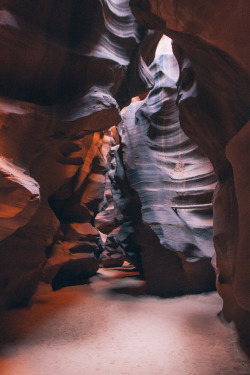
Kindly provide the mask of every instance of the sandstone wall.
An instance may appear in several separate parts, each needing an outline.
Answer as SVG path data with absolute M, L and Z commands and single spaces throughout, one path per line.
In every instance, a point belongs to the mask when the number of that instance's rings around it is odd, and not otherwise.
M 216 180 L 212 166 L 199 147 L 188 138 L 179 126 L 179 113 L 175 103 L 177 93 L 176 82 L 178 75 L 178 67 L 170 46 L 168 54 L 158 56 L 151 65 L 150 69 L 155 81 L 155 85 L 145 100 L 135 102 L 128 106 L 118 127 L 121 143 L 117 156 L 117 168 L 113 183 L 115 204 L 119 207 L 124 216 L 124 221 L 119 234 L 120 241 L 130 259 L 135 262 L 143 274 L 147 282 L 147 289 L 149 293 L 165 296 L 187 293 L 195 293 L 213 289 L 215 285 L 215 278 L 211 262 L 214 252 L 212 240 L 212 197 Z
M 131 97 L 152 87 L 153 83 L 143 56 L 144 45 L 153 50 L 159 38 L 159 33 L 148 33 L 145 28 L 137 24 L 130 10 L 128 0 L 117 1 L 115 5 L 111 0 L 72 1 L 40 0 L 9 1 L 0 2 L 0 83 L 0 113 L 1 199 L 0 286 L 1 304 L 4 309 L 28 301 L 43 273 L 44 280 L 50 281 L 55 289 L 71 282 L 73 273 L 82 278 L 96 272 L 98 265 L 97 257 L 100 251 L 100 237 L 92 222 L 103 196 L 106 170 L 106 157 L 109 147 L 108 135 L 101 132 L 120 121 L 120 107 L 129 102 Z
M 235 322 L 243 343 L 249 350 L 250 334 L 250 306 L 249 302 L 250 290 L 249 258 L 249 233 L 246 229 L 249 225 L 250 199 L 245 193 L 248 183 L 247 160 L 249 160 L 249 152 L 246 147 L 248 141 L 250 105 L 249 100 L 249 80 L 250 76 L 249 57 L 249 34 L 248 17 L 250 10 L 250 3 L 246 0 L 236 2 L 229 0 L 204 2 L 183 0 L 179 1 L 167 0 L 162 1 L 152 0 L 131 0 L 131 5 L 134 13 L 139 21 L 150 28 L 160 30 L 175 41 L 174 51 L 180 67 L 178 102 L 181 126 L 189 137 L 194 140 L 211 160 L 218 179 L 218 183 L 214 197 L 214 241 L 217 259 L 217 286 L 224 302 L 223 314 L 226 320 Z

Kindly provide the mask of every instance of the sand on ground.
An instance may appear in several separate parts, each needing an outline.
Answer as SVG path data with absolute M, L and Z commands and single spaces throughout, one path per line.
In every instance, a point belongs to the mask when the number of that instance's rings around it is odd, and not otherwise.
M 97 275 L 92 278 L 90 284 L 67 287 L 55 292 L 47 284 L 41 284 L 33 300 L 33 304 L 28 308 L 12 310 L 4 314 L 1 321 L 0 342 L 0 375 L 6 375 L 160 375 L 250 375 L 250 363 L 237 344 L 237 336 L 235 331 L 222 325 L 217 316 L 222 306 L 222 301 L 216 292 L 168 299 L 145 295 L 145 286 L 144 281 L 139 280 L 133 270 L 128 267 L 121 269 L 100 269 Z

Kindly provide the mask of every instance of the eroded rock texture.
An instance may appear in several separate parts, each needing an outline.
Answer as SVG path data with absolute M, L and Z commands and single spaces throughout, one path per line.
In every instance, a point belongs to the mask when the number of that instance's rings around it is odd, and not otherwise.
M 124 215 L 125 221 L 121 228 L 119 236 L 121 242 L 127 253 L 141 268 L 147 282 L 147 289 L 149 293 L 165 296 L 187 293 L 193 293 L 213 289 L 215 284 L 215 277 L 211 262 L 214 251 L 212 240 L 212 196 L 216 181 L 212 165 L 202 152 L 184 133 L 180 127 L 177 108 L 175 102 L 177 92 L 176 81 L 178 74 L 178 65 L 170 49 L 170 52 L 155 59 L 150 68 L 156 84 L 145 100 L 132 103 L 127 109 L 118 128 L 121 139 L 121 146 L 117 156 L 117 171 L 113 182 L 119 186 L 121 193 L 116 199 L 115 203 L 119 206 Z
M 196 142 L 210 159 L 218 178 L 218 183 L 214 197 L 214 241 L 217 259 L 217 288 L 224 301 L 223 313 L 227 321 L 234 321 L 239 331 L 241 340 L 250 352 L 250 282 L 249 229 L 250 198 L 246 191 L 248 184 L 249 136 L 249 117 L 250 113 L 249 90 L 250 75 L 249 60 L 249 36 L 248 15 L 250 11 L 250 3 L 246 0 L 237 1 L 237 8 L 234 2 L 225 0 L 218 2 L 213 1 L 205 4 L 196 0 L 188 1 L 158 0 L 132 0 L 131 3 L 134 13 L 144 25 L 160 30 L 171 37 L 175 43 L 174 51 L 180 66 L 180 74 L 178 102 L 181 125 L 190 138 Z
M 113 2 L 109 0 L 73 1 L 30 0 L 19 1 L 0 1 L 0 80 L 1 84 L 0 93 L 0 153 L 3 164 L 1 168 L 1 194 L 3 198 L 1 222 L 2 226 L 0 249 L 0 283 L 1 305 L 5 308 L 27 301 L 35 289 L 43 270 L 43 279 L 52 282 L 55 289 L 72 281 L 73 272 L 82 279 L 97 271 L 100 237 L 92 222 L 103 196 L 106 169 L 105 162 L 109 141 L 103 131 L 120 121 L 119 107 L 129 102 L 131 97 L 147 90 L 154 85 L 146 64 L 159 38 L 159 33 L 148 33 L 145 28 L 137 24 L 130 10 L 128 0 Z
M 50 205 L 60 221 L 60 232 L 57 239 L 50 252 L 48 252 L 49 258 L 44 270 L 43 271 L 43 280 L 51 282 L 54 289 L 67 285 L 85 280 L 92 275 L 95 274 L 99 267 L 99 255 L 101 251 L 101 240 L 99 232 L 92 224 L 100 203 L 102 202 L 105 185 L 105 177 L 107 162 L 107 155 L 111 146 L 111 138 L 107 132 L 103 133 L 95 133 L 84 138 L 80 143 L 85 147 L 80 148 L 83 163 L 78 170 L 76 175 L 71 179 L 49 198 Z
M 120 228 L 120 224 L 123 220 L 123 216 L 114 203 L 111 180 L 112 180 L 114 175 L 116 166 L 115 157 L 117 150 L 119 147 L 120 139 L 115 126 L 110 131 L 111 134 L 113 147 L 112 146 L 109 152 L 109 156 L 107 162 L 107 167 L 109 171 L 106 175 L 104 197 L 102 204 L 98 213 L 95 218 L 95 226 L 100 232 L 103 242 L 103 250 L 100 256 L 101 266 L 106 267 L 115 267 L 120 266 L 123 264 L 125 257 L 124 251 L 120 244 L 118 239 Z

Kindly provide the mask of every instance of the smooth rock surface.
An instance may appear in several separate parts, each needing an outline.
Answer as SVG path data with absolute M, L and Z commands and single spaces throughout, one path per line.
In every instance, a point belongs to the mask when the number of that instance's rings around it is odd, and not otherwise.
M 174 40 L 174 51 L 180 67 L 178 102 L 181 126 L 188 136 L 198 144 L 211 161 L 218 178 L 218 184 L 214 198 L 214 239 L 217 261 L 217 288 L 224 301 L 224 315 L 228 321 L 234 321 L 239 329 L 240 336 L 250 355 L 250 327 L 249 276 L 246 270 L 250 268 L 249 245 L 249 220 L 249 194 L 240 196 L 238 192 L 248 185 L 246 173 L 242 170 L 242 160 L 249 160 L 249 152 L 245 145 L 246 139 L 239 134 L 247 134 L 248 123 L 250 116 L 249 90 L 250 84 L 250 47 L 248 15 L 250 11 L 250 3 L 246 0 L 239 0 L 236 8 L 234 0 L 213 1 L 204 4 L 196 0 L 181 0 L 177 2 L 172 0 L 131 0 L 131 6 L 138 20 L 149 28 L 160 30 Z M 242 196 L 244 196 L 244 221 L 241 216 Z
M 175 99 L 177 95 L 176 80 L 178 76 L 178 66 L 171 50 L 171 41 L 165 37 L 158 46 L 163 50 L 162 43 L 169 52 L 155 58 L 154 62 L 149 66 L 155 81 L 155 86 L 144 100 L 135 102 L 128 106 L 118 127 L 118 131 L 121 139 L 121 145 L 117 155 L 117 167 L 113 185 L 118 185 L 121 194 L 115 197 L 115 203 L 123 213 L 125 222 L 121 227 L 119 238 L 122 245 L 129 256 L 135 258 L 136 265 L 140 267 L 147 282 L 147 289 L 149 293 L 165 296 L 187 293 L 195 293 L 213 289 L 215 285 L 215 276 L 211 262 L 214 252 L 212 240 L 212 198 L 216 180 L 212 166 L 199 147 L 187 137 L 180 127 Z
M 0 240 L 3 240 L 14 232 L 19 228 L 23 226 L 30 220 L 37 210 L 39 206 L 39 186 L 33 178 L 24 173 L 25 171 L 20 168 L 18 168 L 12 163 L 1 157 L 0 160 L 0 178 L 1 182 L 0 209 Z
M 103 196 L 106 168 L 105 151 L 105 138 L 102 131 L 120 122 L 120 106 L 130 102 L 131 97 L 147 90 L 153 86 L 153 81 L 147 66 L 161 34 L 157 32 L 149 32 L 137 23 L 130 9 L 128 0 L 122 0 L 115 3 L 109 0 L 77 1 L 33 1 L 25 0 L 21 2 L 9 0 L 1 3 L 0 18 L 0 46 L 1 50 L 0 63 L 0 156 L 14 164 L 14 168 L 20 168 L 31 177 L 40 189 L 40 204 L 35 213 L 18 224 L 10 223 L 5 233 L 15 232 L 0 243 L 0 272 L 1 276 L 0 293 L 3 308 L 7 308 L 28 300 L 35 288 L 34 274 L 39 279 L 47 258 L 53 254 L 53 247 L 62 245 L 60 252 L 64 254 L 62 264 L 66 266 L 66 252 L 69 262 L 76 245 L 66 245 L 61 223 L 89 223 L 94 219 Z M 74 261 L 75 271 L 79 273 L 90 254 L 89 247 L 85 245 L 86 257 L 83 263 L 83 239 L 78 253 L 79 261 Z M 10 199 L 12 207 L 27 205 L 28 197 L 18 198 L 14 194 Z M 95 261 L 95 271 L 99 267 L 95 252 L 100 253 L 99 242 L 93 245 L 90 269 Z M 57 261 L 57 266 L 53 268 L 55 273 L 59 266 L 58 252 L 54 251 Z M 145 47 L 152 53 L 144 54 Z M 69 273 L 74 273 L 71 262 Z M 52 271 L 48 279 L 53 280 Z M 51 264 L 56 262 L 50 259 Z

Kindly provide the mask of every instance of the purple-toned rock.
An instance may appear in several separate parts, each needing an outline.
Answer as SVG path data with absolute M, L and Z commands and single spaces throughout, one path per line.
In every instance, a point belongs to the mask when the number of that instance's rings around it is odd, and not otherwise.
M 170 0 L 131 0 L 132 9 L 138 20 L 151 29 L 160 30 L 174 40 L 174 51 L 180 67 L 178 102 L 181 126 L 188 136 L 198 144 L 213 164 L 218 180 L 213 202 L 214 206 L 214 243 L 216 251 L 217 275 L 217 288 L 224 301 L 223 313 L 227 321 L 234 321 L 239 331 L 241 340 L 250 354 L 250 319 L 249 278 L 247 270 L 250 266 L 249 247 L 249 231 L 245 229 L 249 224 L 249 195 L 243 193 L 248 180 L 246 169 L 249 152 L 246 146 L 248 138 L 248 123 L 250 115 L 249 89 L 250 83 L 250 69 L 249 64 L 250 48 L 248 15 L 250 11 L 250 3 L 246 0 L 240 0 L 237 4 L 232 0 L 202 3 L 196 0 L 181 0 L 177 2 Z
M 102 267 L 108 268 L 113 267 L 119 267 L 123 265 L 125 258 L 125 253 L 122 247 L 121 248 L 118 238 L 120 229 L 119 227 L 114 230 L 108 235 L 104 244 L 104 250 L 101 255 L 100 258 Z
M 145 100 L 132 103 L 127 109 L 119 126 L 118 131 L 121 138 L 121 146 L 117 156 L 117 169 L 114 181 L 120 188 L 120 194 L 115 201 L 123 213 L 125 222 L 122 226 L 119 236 L 122 245 L 129 256 L 135 259 L 135 264 L 141 269 L 147 281 L 147 290 L 151 293 L 165 296 L 186 293 L 194 293 L 209 290 L 215 288 L 215 276 L 211 261 L 214 251 L 212 239 L 212 197 L 216 180 L 211 163 L 198 146 L 187 137 L 180 127 L 175 99 L 177 94 L 176 81 L 178 74 L 177 63 L 169 47 L 169 53 L 156 58 L 149 68 L 155 80 L 155 86 Z

